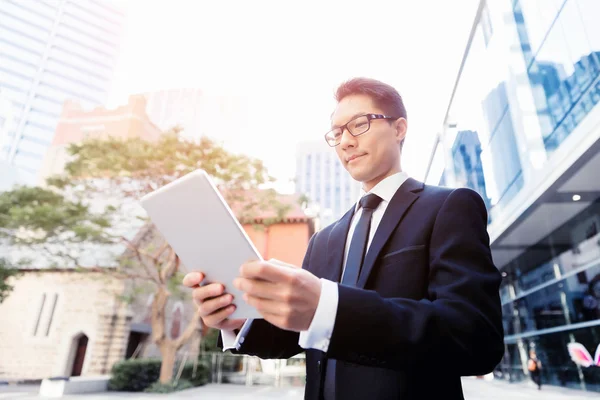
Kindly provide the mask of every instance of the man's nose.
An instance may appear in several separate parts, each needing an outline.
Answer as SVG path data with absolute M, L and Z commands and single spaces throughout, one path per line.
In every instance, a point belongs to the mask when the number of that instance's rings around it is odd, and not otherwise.
M 340 141 L 340 145 L 342 149 L 345 149 L 352 146 L 353 148 L 356 144 L 356 140 L 358 140 L 351 134 L 350 133 L 346 127 L 342 133 L 342 136 Z

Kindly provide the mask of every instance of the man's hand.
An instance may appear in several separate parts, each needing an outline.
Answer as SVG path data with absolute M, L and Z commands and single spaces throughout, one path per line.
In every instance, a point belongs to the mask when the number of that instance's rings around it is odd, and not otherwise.
M 298 332 L 308 330 L 317 308 L 321 292 L 321 280 L 309 272 L 298 268 L 292 268 L 274 259 L 272 262 L 258 261 L 245 264 L 240 268 L 240 277 L 234 281 L 234 286 L 245 293 L 244 300 L 257 309 L 268 322 L 282 329 Z
M 225 330 L 233 330 L 241 328 L 245 321 L 244 319 L 227 319 L 235 311 L 235 305 L 232 304 L 233 296 L 226 293 L 223 284 L 213 283 L 201 287 L 199 286 L 205 275 L 197 271 L 186 274 L 183 280 L 183 285 L 194 289 L 192 295 L 204 324 L 213 328 Z

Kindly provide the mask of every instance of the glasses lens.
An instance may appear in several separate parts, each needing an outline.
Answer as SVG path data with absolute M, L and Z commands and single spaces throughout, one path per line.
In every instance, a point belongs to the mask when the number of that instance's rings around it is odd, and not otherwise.
M 352 121 L 348 124 L 348 128 L 352 134 L 357 135 L 361 134 L 365 132 L 369 129 L 369 121 L 367 117 L 365 116 L 361 116 Z
M 327 142 L 330 146 L 334 146 L 338 144 L 340 142 L 342 134 L 341 129 L 337 128 L 327 133 L 325 137 Z

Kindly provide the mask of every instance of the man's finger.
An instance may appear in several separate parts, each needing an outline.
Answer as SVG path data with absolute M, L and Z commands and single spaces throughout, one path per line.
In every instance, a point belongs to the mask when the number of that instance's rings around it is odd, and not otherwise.
M 200 304 L 208 299 L 213 298 L 219 296 L 224 293 L 224 286 L 220 284 L 210 284 L 206 286 L 198 287 L 193 290 L 192 295 L 193 299 L 199 304 Z
M 256 308 L 262 315 L 269 314 L 277 316 L 283 316 L 289 314 L 289 306 L 281 302 L 276 301 L 253 296 L 250 296 L 245 294 L 244 299 L 248 304 Z
M 236 307 L 232 304 L 222 309 L 217 312 L 204 317 L 203 316 L 203 320 L 206 325 L 220 329 L 223 324 L 224 320 L 225 320 L 235 311 Z
M 204 301 L 198 304 L 198 310 L 201 316 L 207 316 L 215 312 L 220 309 L 225 307 L 231 304 L 233 300 L 233 296 L 229 294 L 226 294 L 221 296 Z
M 183 279 L 183 285 L 187 287 L 192 288 L 200 284 L 204 279 L 204 274 L 200 272 L 191 272 L 187 274 L 186 274 L 184 278 Z
M 262 261 L 243 264 L 240 270 L 241 277 L 251 279 L 259 279 L 275 283 L 286 281 L 291 276 L 293 269 L 278 266 Z
M 253 279 L 239 278 L 234 279 L 234 285 L 237 289 L 246 293 L 251 296 L 274 300 L 278 298 L 278 293 L 280 290 L 277 285 L 272 282 L 260 280 Z

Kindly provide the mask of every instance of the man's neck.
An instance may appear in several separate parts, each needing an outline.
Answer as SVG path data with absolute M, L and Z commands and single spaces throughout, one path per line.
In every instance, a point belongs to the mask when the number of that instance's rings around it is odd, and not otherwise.
M 368 182 L 362 182 L 362 187 L 365 192 L 368 192 L 374 187 L 382 181 L 392 175 L 402 172 L 402 171 L 401 167 L 397 169 L 393 169 L 389 171 L 385 174 Z

